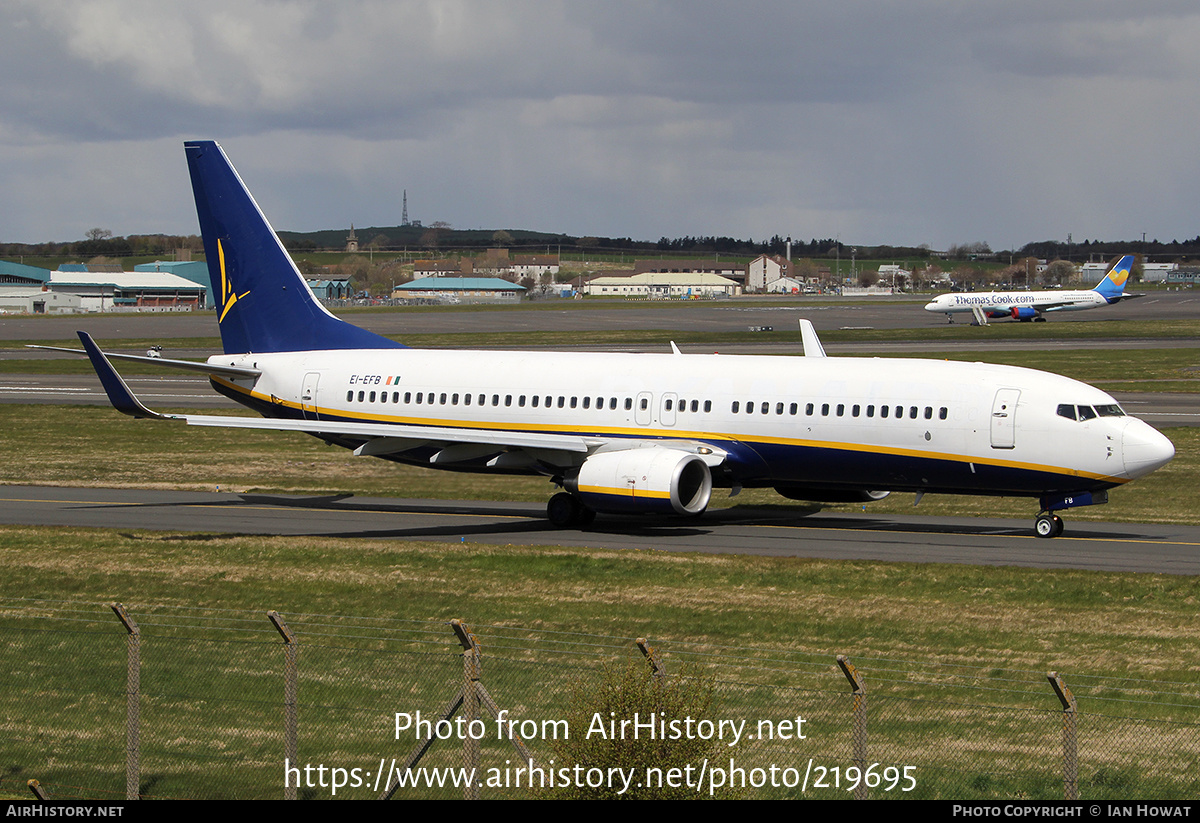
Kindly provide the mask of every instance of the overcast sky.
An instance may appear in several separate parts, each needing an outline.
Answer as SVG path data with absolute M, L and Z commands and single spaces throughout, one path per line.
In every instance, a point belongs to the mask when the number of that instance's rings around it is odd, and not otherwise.
M 400 223 L 404 188 L 411 219 L 469 228 L 517 228 L 651 240 L 688 235 L 839 237 L 847 243 L 945 246 L 981 240 L 1002 249 L 1044 239 L 1184 239 L 1200 235 L 1197 125 L 1200 82 L 1200 7 L 1192 0 L 989 0 L 587 1 L 485 0 L 176 3 L 159 0 L 6 0 L 0 7 L 0 242 L 76 241 L 92 226 L 122 234 L 198 232 L 181 143 L 199 137 L 219 140 L 276 229 L 301 230 Z

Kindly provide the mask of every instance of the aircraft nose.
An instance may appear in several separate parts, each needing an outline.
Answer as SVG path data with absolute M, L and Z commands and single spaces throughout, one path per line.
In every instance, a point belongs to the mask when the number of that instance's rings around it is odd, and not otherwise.
M 1122 437 L 1122 455 L 1127 476 L 1134 478 L 1148 474 L 1162 467 L 1175 456 L 1174 444 L 1165 436 L 1148 424 L 1140 420 L 1131 419 L 1125 428 Z
M 925 305 L 925 310 L 930 311 L 938 311 L 940 307 L 938 305 L 936 300 L 930 302 Z

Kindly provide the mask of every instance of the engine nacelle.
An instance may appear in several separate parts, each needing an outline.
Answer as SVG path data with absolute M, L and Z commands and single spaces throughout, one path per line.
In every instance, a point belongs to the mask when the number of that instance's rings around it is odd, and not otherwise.
M 792 485 L 788 486 L 776 486 L 775 491 L 788 499 L 806 501 L 836 503 L 863 503 L 877 501 L 887 497 L 891 493 L 887 491 L 857 490 L 819 488 L 806 485 Z
M 594 511 L 616 513 L 674 513 L 684 515 L 697 515 L 705 510 L 711 497 L 712 479 L 710 469 L 698 454 L 654 446 L 595 453 L 586 459 L 576 477 L 567 479 L 564 485 Z
M 1024 320 L 1030 320 L 1035 318 L 1038 316 L 1038 312 L 1034 308 L 1028 307 L 1014 307 L 1011 311 L 1011 315 L 1013 319 Z

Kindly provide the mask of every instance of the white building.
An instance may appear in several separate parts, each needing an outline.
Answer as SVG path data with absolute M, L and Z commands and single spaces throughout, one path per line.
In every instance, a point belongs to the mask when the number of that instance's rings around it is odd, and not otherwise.
M 74 294 L 53 292 L 41 287 L 30 287 L 10 286 L 0 288 L 0 313 L 56 314 L 75 313 L 83 311 L 81 298 Z
M 582 290 L 588 295 L 656 298 L 683 297 L 735 296 L 741 293 L 741 286 L 734 281 L 719 275 L 699 272 L 665 273 L 648 272 L 624 277 L 597 277 L 587 282 Z
M 747 265 L 746 274 L 746 282 L 747 290 L 752 292 L 775 291 L 769 288 L 770 284 L 778 279 L 792 276 L 791 263 L 785 259 L 776 256 L 761 255 Z
M 784 276 L 777 278 L 768 283 L 765 289 L 768 293 L 791 294 L 803 294 L 807 285 L 793 278 Z
M 59 270 L 51 273 L 47 286 L 53 292 L 76 295 L 80 298 L 82 309 L 89 312 L 123 309 L 130 310 L 187 310 L 203 308 L 207 291 L 205 287 L 185 278 L 164 272 L 96 272 L 72 270 Z

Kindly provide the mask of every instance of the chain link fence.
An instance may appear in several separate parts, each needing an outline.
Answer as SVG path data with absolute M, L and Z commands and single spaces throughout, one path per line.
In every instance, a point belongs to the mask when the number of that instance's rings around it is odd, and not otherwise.
M 496 626 L 328 615 L 251 613 L 171 606 L 74 603 L 0 599 L 0 669 L 7 673 L 0 724 L 0 793 L 26 797 L 32 779 L 52 798 L 522 798 L 571 782 L 602 792 L 638 794 L 652 784 L 700 796 L 864 798 L 1190 799 L 1200 795 L 1200 684 L 967 667 L 935 662 L 708 644 L 691 640 L 643 639 L 555 631 L 542 627 Z M 702 682 L 712 698 L 702 715 L 631 717 L 600 711 L 568 722 L 567 705 L 607 689 L 607 672 L 635 665 L 647 680 Z M 624 774 L 565 759 L 567 736 L 625 746 L 634 737 L 668 746 L 680 739 L 702 739 L 710 745 L 703 761 Z

